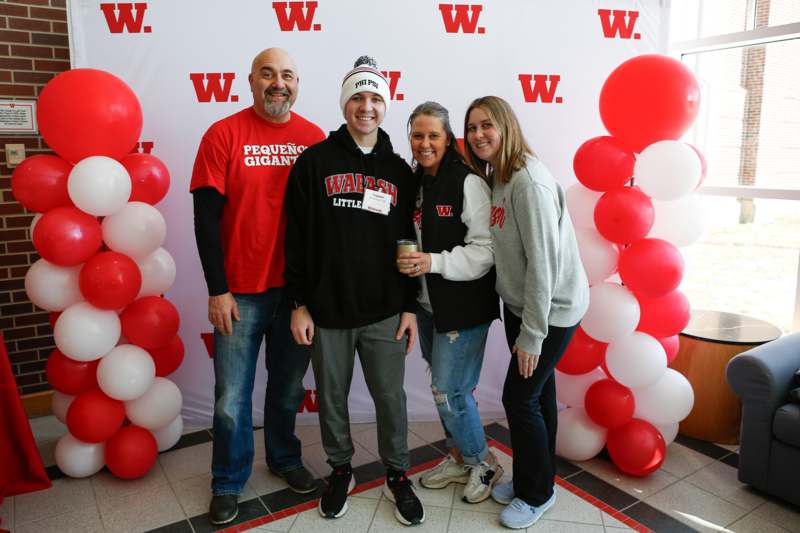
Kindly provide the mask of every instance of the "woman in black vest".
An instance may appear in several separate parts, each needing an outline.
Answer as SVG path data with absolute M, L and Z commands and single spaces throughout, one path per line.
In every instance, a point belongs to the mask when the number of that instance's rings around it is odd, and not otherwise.
M 398 259 L 398 267 L 402 273 L 421 279 L 422 290 L 418 299 L 417 321 L 423 357 L 430 365 L 432 376 L 432 392 L 452 452 L 445 460 L 421 478 L 422 485 L 428 488 L 443 488 L 453 482 L 465 484 L 463 499 L 471 503 L 483 501 L 490 495 L 493 484 L 502 477 L 504 471 L 488 448 L 473 391 L 479 380 L 489 326 L 499 315 L 498 298 L 495 291 L 494 259 L 490 231 L 490 190 L 485 180 L 470 172 L 458 150 L 447 110 L 437 102 L 426 102 L 415 109 L 407 122 L 414 165 L 420 182 L 414 221 L 421 252 L 401 254 Z

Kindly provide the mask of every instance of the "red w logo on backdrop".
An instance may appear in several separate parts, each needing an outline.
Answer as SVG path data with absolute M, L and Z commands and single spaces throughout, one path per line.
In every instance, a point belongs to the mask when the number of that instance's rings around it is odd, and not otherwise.
M 129 33 L 150 33 L 152 30 L 151 26 L 143 26 L 144 17 L 147 7 L 147 3 L 135 3 L 104 3 L 99 5 L 104 14 L 110 33 L 122 33 L 126 31 Z
M 313 24 L 313 20 L 316 9 L 318 5 L 317 1 L 294 1 L 290 2 L 273 2 L 272 6 L 275 11 L 279 26 L 281 31 L 321 31 L 322 27 L 321 24 Z
M 214 340 L 213 333 L 209 332 L 205 332 L 200 334 L 202 340 L 206 348 L 209 358 L 213 358 L 215 350 L 214 345 Z
M 481 34 L 485 33 L 485 28 L 477 26 L 479 17 L 483 7 L 482 5 L 454 4 L 439 4 L 439 9 L 441 13 L 446 32 L 449 33 L 468 33 L 472 34 L 477 33 Z
M 235 77 L 235 73 L 190 73 L 189 77 L 193 84 L 196 94 L 198 102 L 207 103 L 212 101 L 219 102 L 238 102 L 238 96 L 230 94 Z
M 639 15 L 638 11 L 598 9 L 598 14 L 600 18 L 603 34 L 605 38 L 616 38 L 617 36 L 621 39 L 641 39 L 640 33 L 633 33 L 635 25 Z
M 130 153 L 138 153 L 151 154 L 152 150 L 154 146 L 154 142 L 150 141 L 140 141 L 135 145 Z
M 563 98 L 556 95 L 557 86 L 560 80 L 560 75 L 530 74 L 520 74 L 518 78 L 521 84 L 524 100 L 528 103 L 533 103 L 537 102 L 546 103 L 557 103 L 559 104 L 563 102 Z
M 298 413 L 308 412 L 310 413 L 314 413 L 319 411 L 319 401 L 316 389 L 306 389 L 304 398 L 297 410 Z
M 404 100 L 404 94 L 396 92 L 397 88 L 401 75 L 401 71 L 381 71 L 382 73 L 389 83 L 390 97 L 391 100 L 402 101 Z

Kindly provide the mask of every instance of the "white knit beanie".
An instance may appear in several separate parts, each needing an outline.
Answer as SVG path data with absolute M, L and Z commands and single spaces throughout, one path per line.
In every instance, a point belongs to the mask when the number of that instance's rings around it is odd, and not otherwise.
M 358 58 L 355 63 L 353 68 L 343 79 L 340 98 L 340 106 L 343 113 L 347 102 L 353 95 L 363 91 L 375 93 L 381 96 L 388 111 L 390 100 L 390 94 L 389 85 L 386 79 L 378 69 L 375 60 L 369 56 L 364 55 Z

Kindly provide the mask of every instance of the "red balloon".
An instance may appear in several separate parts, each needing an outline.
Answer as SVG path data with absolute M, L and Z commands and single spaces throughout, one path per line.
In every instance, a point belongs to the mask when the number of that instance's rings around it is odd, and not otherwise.
M 638 298 L 640 309 L 640 319 L 637 330 L 658 338 L 676 335 L 682 331 L 688 324 L 690 317 L 690 307 L 688 298 L 678 289 L 656 298 Z
M 700 90 L 693 72 L 679 61 L 667 56 L 655 54 L 647 54 L 632 58 L 622 63 L 608 76 L 601 90 L 599 103 L 601 118 L 607 130 L 631 150 L 637 153 L 656 141 L 668 139 L 678 140 L 692 123 L 698 113 L 700 102 Z
M 177 334 L 167 345 L 161 348 L 152 348 L 148 350 L 155 363 L 156 372 L 156 376 L 163 377 L 169 375 L 177 369 L 183 361 L 185 351 L 183 342 Z
M 701 175 L 697 185 L 694 190 L 697 190 L 701 186 L 705 179 L 707 174 L 707 162 L 704 156 L 700 150 L 696 147 L 689 143 L 685 143 L 693 149 L 698 156 L 700 160 L 701 164 Z
M 119 430 L 125 418 L 125 411 L 123 402 L 110 398 L 98 388 L 94 388 L 78 395 L 71 404 L 67 412 L 67 426 L 70 433 L 79 440 L 90 443 L 94 443 L 106 441 Z
M 98 253 L 86 262 L 81 269 L 79 277 L 79 286 L 82 294 L 86 300 L 97 308 L 111 310 L 123 308 L 133 302 L 141 289 L 142 277 L 138 265 L 126 255 L 116 252 L 109 251 Z
M 630 421 L 633 417 L 635 409 L 635 402 L 633 392 L 628 388 L 611 379 L 602 379 L 592 384 L 587 391 L 585 398 L 585 409 L 588 416 L 598 425 L 610 429 L 622 426 Z
M 74 266 L 86 261 L 98 251 L 102 243 L 102 229 L 96 218 L 81 211 L 74 207 L 59 207 L 46 212 L 36 225 L 33 234 L 33 243 L 40 256 L 50 262 L 60 266 Z
M 47 380 L 53 388 L 65 394 L 76 395 L 97 387 L 96 370 L 100 360 L 86 361 L 77 361 L 67 357 L 56 348 L 49 355 L 46 367 Z
M 142 129 L 142 110 L 136 95 L 125 82 L 110 73 L 93 69 L 74 69 L 57 75 L 43 89 L 38 100 L 37 117 L 41 134 L 49 146 L 65 159 L 74 163 L 92 155 L 103 155 L 119 160 L 131 152 L 138 140 Z
M 640 419 L 633 419 L 625 425 L 608 432 L 606 445 L 613 463 L 623 472 L 630 475 L 641 477 L 647 476 L 659 468 L 665 461 L 666 445 L 662 435 L 652 424 Z
M 574 375 L 584 374 L 596 368 L 604 359 L 607 344 L 596 340 L 591 337 L 579 326 L 569 343 L 566 350 L 556 366 L 558 370 L 564 373 Z
M 134 153 L 125 157 L 121 162 L 128 172 L 132 183 L 132 189 L 129 201 L 139 201 L 154 205 L 160 201 L 167 193 L 170 183 L 170 176 L 167 168 L 161 160 L 153 155 Z
M 135 301 L 127 307 L 121 314 L 122 334 L 132 343 L 147 349 L 165 347 L 177 335 L 180 321 L 178 312 L 174 305 L 166 299 L 155 296 L 148 296 Z
M 678 287 L 682 279 L 684 268 L 684 260 L 679 250 L 669 242 L 659 239 L 647 238 L 639 241 L 626 248 L 620 257 L 619 264 L 619 274 L 624 284 L 639 298 L 655 298 L 665 295 Z
M 122 479 L 134 479 L 144 476 L 155 464 L 157 456 L 157 443 L 151 432 L 139 426 L 129 425 L 121 429 L 108 440 L 105 449 L 105 462 L 111 473 Z
M 652 227 L 655 215 L 652 200 L 636 186 L 631 187 L 622 187 L 605 193 L 598 200 L 594 212 L 594 221 L 598 231 L 604 238 L 614 243 L 623 244 L 633 243 L 645 237 Z
M 573 161 L 573 166 L 576 177 L 587 188 L 597 191 L 608 191 L 625 185 L 631 178 L 635 161 L 635 157 L 633 153 L 625 148 L 616 138 L 608 136 L 598 136 L 585 141 L 576 151 Z
M 25 159 L 12 173 L 11 185 L 13 194 L 17 201 L 30 211 L 43 213 L 57 207 L 65 207 L 74 205 L 68 194 L 67 185 L 67 179 L 72 167 L 70 163 L 58 157 L 51 155 L 35 155 Z
M 680 339 L 679 335 L 673 335 L 673 336 L 656 339 L 661 343 L 665 350 L 667 357 L 667 364 L 669 364 L 674 360 L 678 353 L 679 349 Z

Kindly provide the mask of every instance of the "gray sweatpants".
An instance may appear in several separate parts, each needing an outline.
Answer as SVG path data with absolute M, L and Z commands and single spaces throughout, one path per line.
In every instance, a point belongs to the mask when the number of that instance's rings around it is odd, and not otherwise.
M 339 466 L 350 462 L 354 452 L 349 423 L 348 399 L 354 367 L 355 354 L 357 350 L 367 385 L 376 409 L 379 454 L 385 466 L 402 471 L 409 469 L 409 457 L 407 441 L 408 430 L 405 392 L 403 386 L 404 379 L 406 338 L 395 340 L 395 335 L 399 325 L 399 315 L 395 315 L 384 320 L 358 328 L 350 329 L 329 329 L 316 327 L 312 347 L 312 363 L 319 401 L 319 415 L 323 446 L 328 456 L 328 462 L 333 466 Z

